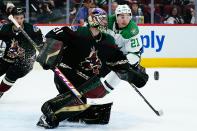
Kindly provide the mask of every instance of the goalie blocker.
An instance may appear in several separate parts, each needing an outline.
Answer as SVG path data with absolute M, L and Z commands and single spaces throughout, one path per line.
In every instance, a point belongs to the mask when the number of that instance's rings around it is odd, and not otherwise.
M 52 69 L 58 64 L 61 57 L 61 50 L 63 50 L 63 42 L 55 40 L 56 39 L 47 38 L 46 43 L 48 44 L 45 44 L 43 48 L 39 53 L 38 57 L 37 58 L 37 62 L 39 62 L 45 70 L 46 69 Z

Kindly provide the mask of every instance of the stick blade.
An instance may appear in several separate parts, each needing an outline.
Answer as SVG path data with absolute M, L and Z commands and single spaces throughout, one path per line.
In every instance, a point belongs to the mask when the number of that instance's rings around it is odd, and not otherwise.
M 163 114 L 163 110 L 159 110 L 158 112 L 157 110 L 157 115 L 160 116 L 164 115 Z

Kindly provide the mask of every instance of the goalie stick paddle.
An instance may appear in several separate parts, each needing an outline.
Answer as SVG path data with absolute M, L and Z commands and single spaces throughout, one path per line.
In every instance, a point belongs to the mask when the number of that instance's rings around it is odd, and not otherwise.
M 159 111 L 154 108 L 146 99 L 137 88 L 135 85 L 130 83 L 130 84 L 134 89 L 142 98 L 150 108 L 154 111 L 157 116 L 162 116 L 163 115 L 163 111 L 161 110 L 159 110 Z
M 81 99 L 82 96 L 76 89 L 73 85 L 63 74 L 56 66 L 55 69 L 52 71 L 55 72 L 65 84 L 66 86 L 67 84 L 67 88 L 68 87 L 71 92 L 72 90 L 72 92 L 83 105 L 84 103 Z M 38 56 L 39 52 L 37 48 L 36 44 L 23 29 L 13 17 L 12 15 L 9 15 L 8 19 L 12 21 L 14 24 L 23 34 L 34 47 L 36 51 L 36 55 Z

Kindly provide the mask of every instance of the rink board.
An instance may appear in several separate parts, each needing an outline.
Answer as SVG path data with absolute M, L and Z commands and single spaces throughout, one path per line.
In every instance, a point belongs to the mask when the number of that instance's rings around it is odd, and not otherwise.
M 153 68 L 165 67 L 166 68 L 170 67 L 179 68 L 196 68 L 197 66 L 197 58 L 143 58 L 141 62 L 141 63 L 144 67 Z
M 197 67 L 197 46 L 196 42 L 197 40 L 196 36 L 197 32 L 197 25 L 166 25 L 162 24 L 160 25 L 139 25 L 140 31 L 140 40 L 144 47 L 144 51 L 142 57 L 142 65 L 146 67 Z M 63 24 L 59 25 L 55 24 L 56 25 L 38 25 L 41 29 L 44 35 L 49 31 L 54 28 L 57 27 L 66 26 Z

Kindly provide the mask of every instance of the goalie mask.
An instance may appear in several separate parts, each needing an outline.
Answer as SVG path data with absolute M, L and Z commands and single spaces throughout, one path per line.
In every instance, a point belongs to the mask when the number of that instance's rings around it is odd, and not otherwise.
M 107 29 L 107 14 L 103 9 L 99 8 L 93 8 L 88 18 L 88 22 L 90 27 L 94 27 L 101 31 L 101 32 L 105 32 Z

